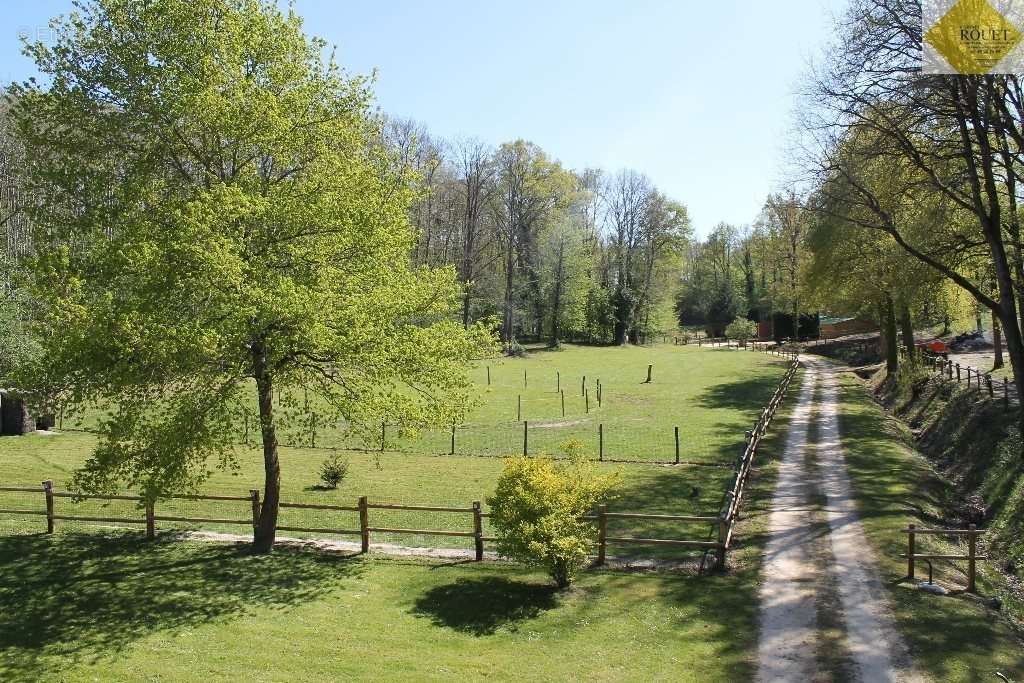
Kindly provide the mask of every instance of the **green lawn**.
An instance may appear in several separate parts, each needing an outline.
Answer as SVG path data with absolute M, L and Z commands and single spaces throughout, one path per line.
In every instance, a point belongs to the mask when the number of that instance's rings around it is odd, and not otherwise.
M 676 422 L 681 426 L 684 460 L 690 460 L 692 443 L 714 444 L 714 454 L 705 450 L 692 459 L 709 463 L 730 463 L 742 450 L 743 432 L 755 419 L 782 375 L 785 362 L 759 353 L 666 346 L 644 348 L 597 348 L 571 347 L 561 352 L 537 352 L 526 358 L 492 363 L 492 390 L 480 411 L 494 410 L 491 397 L 519 390 L 499 387 L 510 376 L 541 377 L 552 368 L 601 367 L 605 376 L 618 379 L 602 381 L 608 402 L 601 410 L 618 416 L 621 424 L 631 420 L 655 433 L 670 431 Z M 397 451 L 345 451 L 350 467 L 348 477 L 336 491 L 317 490 L 317 470 L 329 449 L 282 448 L 283 501 L 353 505 L 361 494 L 374 501 L 464 507 L 489 496 L 501 467 L 500 458 L 444 455 Z M 731 474 L 729 467 L 608 462 L 597 466 L 621 471 L 624 479 L 619 498 L 609 506 L 613 510 L 710 515 L 718 512 Z M 36 435 L 0 440 L 2 482 L 6 485 L 37 485 L 44 479 L 53 479 L 58 489 L 63 489 L 74 469 L 86 459 L 95 437 L 79 431 L 49 436 Z M 262 488 L 262 455 L 256 448 L 238 448 L 239 470 L 215 472 L 202 489 L 204 493 L 245 496 L 251 488 Z M 471 530 L 470 516 L 464 514 L 374 510 L 370 526 L 454 530 Z M 157 504 L 158 515 L 246 519 L 249 515 L 248 502 L 173 501 Z M 711 530 L 709 525 L 615 520 L 608 534 L 664 537 L 705 537 Z M 294 510 L 283 510 L 280 525 L 350 529 L 359 528 L 356 513 Z M 56 504 L 85 515 L 141 517 L 133 502 L 77 503 L 59 498 Z M 469 548 L 470 539 L 375 534 L 372 541 Z M 40 518 L 0 516 L 0 533 L 37 531 L 44 522 Z M 42 509 L 42 494 L 0 494 L 0 508 Z M 674 550 L 660 547 L 628 547 L 633 555 L 671 556 Z M 636 374 L 629 401 L 610 387 Z M 246 527 L 211 524 L 202 528 L 248 534 Z M 654 382 L 642 385 L 648 361 L 654 364 Z M 553 426 L 549 444 L 568 436 Z M 71 522 L 58 522 L 60 530 L 80 528 Z M 184 526 L 176 523 L 159 523 L 160 529 Z M 571 371 L 564 371 L 563 382 L 570 382 Z
M 651 573 L 589 570 L 569 592 L 553 592 L 544 576 L 510 564 L 432 561 L 283 550 L 259 558 L 234 546 L 181 541 L 168 534 L 146 543 L 139 534 L 95 533 L 0 535 L 0 681 L 335 681 L 339 680 L 722 681 L 750 680 L 754 675 L 757 632 L 757 582 L 771 487 L 792 401 L 787 400 L 762 445 L 726 574 Z M 358 468 L 363 482 L 398 480 L 389 473 L 420 470 L 404 484 L 410 496 L 420 482 L 429 497 L 472 485 L 466 467 L 485 485 L 498 463 L 488 458 L 420 458 L 398 468 L 411 455 L 385 454 L 382 470 Z M 24 477 L 40 468 L 68 470 L 69 460 L 82 455 L 84 435 L 7 440 L 21 446 L 5 456 Z M 706 469 L 635 465 L 627 467 L 634 497 L 671 510 L 677 505 L 669 483 Z M 438 472 L 455 461 L 466 466 Z M 799 392 L 799 375 L 789 395 Z
M 569 438 L 580 439 L 596 457 L 598 450 L 598 425 L 604 425 L 604 456 L 609 459 L 655 461 L 673 461 L 675 456 L 674 427 L 680 427 L 680 460 L 696 462 L 731 462 L 744 433 L 771 395 L 785 367 L 785 360 L 756 352 L 668 345 L 613 347 L 565 346 L 559 351 L 535 349 L 525 358 L 495 358 L 469 370 L 478 390 L 479 405 L 456 430 L 456 452 L 460 454 L 502 456 L 523 451 L 523 428 L 518 407 L 521 398 L 521 418 L 529 423 L 529 452 L 557 453 L 559 444 Z M 421 433 L 417 439 L 398 439 L 396 427 L 389 425 L 385 431 L 387 449 L 434 454 L 450 453 L 451 430 Z M 379 440 L 367 445 L 346 434 L 340 425 L 326 425 L 320 419 L 315 438 L 316 447 L 368 448 L 379 451 Z M 310 446 L 314 438 L 306 420 L 292 419 L 279 438 L 282 443 L 294 446 Z M 91 412 L 85 420 L 67 420 L 67 426 L 89 427 L 97 415 Z M 313 412 L 317 402 L 300 391 L 291 396 L 300 405 L 308 399 Z M 648 364 L 653 365 L 653 382 L 645 383 Z M 589 396 L 590 411 L 582 391 L 584 375 Z M 599 407 L 596 386 L 599 380 L 603 389 Z M 562 413 L 560 386 L 565 395 L 565 417 Z M 241 443 L 245 425 L 236 425 Z M 491 383 L 486 383 L 489 366 Z
M 922 456 L 905 446 L 908 435 L 904 426 L 884 413 L 869 395 L 863 383 L 851 373 L 842 374 L 840 425 L 848 468 L 853 479 L 865 530 L 878 558 L 885 583 L 890 591 L 898 624 L 918 665 L 936 681 L 977 681 L 998 680 L 992 672 L 999 671 L 1015 681 L 1024 678 L 1024 645 L 1004 618 L 976 598 L 962 594 L 940 597 L 929 595 L 900 580 L 906 575 L 906 560 L 899 555 L 906 552 L 906 536 L 899 531 L 911 522 L 923 527 L 940 526 L 942 503 L 952 490 Z M 965 584 L 964 567 L 936 561 L 936 579 L 948 586 L 961 587 Z M 940 544 L 939 539 L 919 537 L 918 552 L 937 551 L 963 553 L 964 548 L 952 549 Z M 983 566 L 978 588 L 982 596 L 992 596 L 998 577 Z M 927 566 L 922 561 L 917 568 L 918 580 L 927 579 Z
M 751 677 L 750 653 L 756 638 L 756 604 L 748 575 L 698 576 L 589 572 L 568 592 L 556 593 L 542 576 L 507 564 L 447 564 L 408 560 L 349 557 L 304 551 L 281 551 L 265 557 L 249 556 L 230 546 L 176 542 L 145 543 L 136 537 L 88 535 L 0 538 L 0 679 L 7 681 L 238 681 L 439 680 L 734 681 Z

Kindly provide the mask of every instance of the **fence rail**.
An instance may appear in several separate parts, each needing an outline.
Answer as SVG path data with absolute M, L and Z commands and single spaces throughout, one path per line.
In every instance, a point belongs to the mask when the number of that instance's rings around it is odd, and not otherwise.
M 40 487 L 12 486 L 0 487 L 0 492 L 40 494 L 40 503 L 46 509 L 2 508 L 0 514 L 40 516 L 46 518 L 48 533 L 53 533 L 56 520 L 114 524 L 146 525 L 147 538 L 155 538 L 158 522 L 182 522 L 195 524 L 257 526 L 260 514 L 259 491 L 253 490 L 249 496 L 205 495 L 169 496 L 169 500 L 178 499 L 246 503 L 252 515 L 245 518 L 157 514 L 157 503 L 139 496 L 125 495 L 87 495 L 53 490 L 52 481 L 46 480 Z M 301 532 L 361 537 L 361 552 L 367 552 L 371 547 L 372 534 L 379 533 L 466 538 L 474 539 L 475 559 L 483 560 L 483 543 L 498 541 L 497 537 L 484 535 L 482 519 L 491 517 L 492 513 L 484 511 L 479 501 L 475 501 L 469 506 L 437 506 L 417 504 L 373 503 L 361 495 L 356 505 L 280 502 L 280 508 L 359 513 L 359 529 L 328 526 L 277 525 L 277 531 Z M 718 525 L 721 520 L 718 516 L 680 515 L 628 512 L 610 512 L 602 505 L 594 514 L 586 515 L 584 519 L 595 522 L 599 530 L 597 551 L 599 564 L 604 563 L 607 546 L 619 544 L 670 545 L 684 547 L 716 549 L 719 543 L 689 538 L 671 539 L 616 536 L 608 536 L 606 532 L 609 520 L 621 519 Z M 472 516 L 464 530 L 419 528 L 381 525 L 371 525 L 370 510 L 432 512 Z M 58 512 L 54 499 L 66 499 L 76 502 L 85 500 L 132 501 L 144 506 L 138 517 L 106 515 L 102 516 Z
M 982 390 L 983 380 L 989 398 L 995 398 L 995 382 L 990 372 L 983 372 L 975 368 L 952 361 L 941 356 L 928 354 L 923 356 L 928 367 L 936 372 L 940 377 L 949 381 L 955 381 L 959 384 L 965 378 L 969 390 L 972 386 L 972 375 L 977 389 Z M 1004 377 L 1001 382 L 1001 395 L 1004 411 L 1008 411 L 1010 402 L 1010 383 Z M 901 355 L 905 355 L 905 350 L 901 350 Z
M 907 534 L 908 540 L 907 552 L 902 555 L 908 559 L 907 578 L 911 580 L 915 579 L 915 563 L 917 559 L 930 560 L 958 560 L 967 561 L 968 565 L 967 574 L 967 592 L 976 593 L 976 562 L 988 559 L 986 555 L 977 554 L 977 539 L 984 534 L 984 530 L 978 530 L 975 524 L 970 524 L 968 529 L 938 529 L 918 528 L 913 524 L 909 524 L 907 529 L 902 529 L 901 533 Z M 943 553 L 916 553 L 916 537 L 920 535 L 966 536 L 968 540 L 968 551 L 966 555 Z
M 751 469 L 757 454 L 758 448 L 774 417 L 799 366 L 799 361 L 794 358 L 768 404 L 764 409 L 752 428 L 747 434 L 747 444 L 742 454 L 735 465 L 733 481 L 725 496 L 718 527 L 718 541 L 719 551 L 716 558 L 716 568 L 725 568 L 726 554 L 732 542 L 735 523 L 743 498 Z
M 608 545 L 654 545 L 701 549 L 716 554 L 716 568 L 724 567 L 743 493 L 758 446 L 782 401 L 799 365 L 794 355 L 785 350 L 767 349 L 764 351 L 793 358 L 787 371 L 750 431 L 742 454 L 733 465 L 734 475 L 718 515 L 680 515 L 626 511 L 608 511 L 604 505 L 583 518 L 596 523 L 597 541 L 597 564 L 604 564 Z M 38 509 L 17 506 L 0 508 L 0 514 L 45 517 L 48 533 L 54 533 L 55 521 L 72 521 L 117 524 L 145 525 L 147 538 L 155 538 L 158 522 L 178 522 L 195 524 L 252 526 L 254 534 L 261 514 L 260 492 L 252 488 L 248 496 L 228 495 L 176 495 L 154 500 L 135 495 L 96 495 L 54 490 L 52 480 L 46 480 L 39 487 L 17 486 L 0 486 L 0 494 L 40 494 Z M 356 505 L 280 502 L 279 508 L 358 514 L 359 528 L 348 528 L 344 525 L 324 524 L 310 525 L 282 524 L 275 527 L 280 531 L 353 536 L 360 536 L 361 552 L 369 552 L 373 533 L 400 534 L 470 538 L 474 540 L 475 560 L 483 559 L 484 543 L 496 541 L 497 537 L 484 534 L 483 519 L 492 517 L 492 513 L 484 511 L 479 500 L 468 506 L 408 504 L 389 502 L 370 503 L 366 496 L 359 496 Z M 373 510 L 427 512 L 470 516 L 464 529 L 438 529 L 370 524 Z M 691 525 L 706 525 L 711 528 L 708 536 L 702 539 L 692 532 L 680 534 L 681 538 L 659 538 L 608 533 L 609 523 L 616 520 L 646 520 L 654 522 L 675 522 L 684 527 Z M 245 504 L 248 515 L 238 515 L 237 505 L 224 516 L 194 516 L 170 510 L 167 514 L 158 514 L 158 506 L 174 500 L 209 501 L 232 504 Z M 58 500 L 67 501 L 61 507 L 87 501 L 124 501 L 136 503 L 139 508 L 139 516 L 70 514 L 66 509 L 58 509 Z

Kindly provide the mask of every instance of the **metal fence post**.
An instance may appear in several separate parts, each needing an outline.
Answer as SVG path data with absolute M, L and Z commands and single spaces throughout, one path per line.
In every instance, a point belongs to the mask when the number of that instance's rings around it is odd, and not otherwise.
M 599 447 L 599 461 L 603 461 L 604 448 L 603 431 L 603 423 L 598 425 Z

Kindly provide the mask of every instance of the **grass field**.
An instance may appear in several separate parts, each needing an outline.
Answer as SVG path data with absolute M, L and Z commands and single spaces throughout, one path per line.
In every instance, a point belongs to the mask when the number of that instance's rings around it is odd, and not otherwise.
M 607 401 L 599 416 L 610 425 L 636 424 L 638 443 L 644 430 L 672 435 L 672 427 L 679 424 L 685 460 L 728 464 L 742 451 L 744 429 L 748 429 L 770 396 L 784 370 L 784 362 L 759 353 L 666 346 L 644 348 L 601 348 L 569 347 L 563 352 L 541 352 L 492 364 L 492 390 L 487 392 L 485 374 L 482 387 L 485 400 L 474 419 L 481 420 L 498 415 L 497 406 L 519 389 L 503 385 L 508 377 L 543 377 L 556 366 L 573 369 L 562 373 L 563 383 L 585 367 L 601 368 Z M 499 458 L 389 451 L 382 453 L 357 450 L 345 452 L 350 464 L 348 476 L 336 491 L 318 490 L 317 470 L 329 449 L 282 448 L 283 501 L 353 505 L 360 494 L 375 502 L 465 506 L 490 494 L 502 464 Z M 598 466 L 622 471 L 623 487 L 610 509 L 664 513 L 715 515 L 732 472 L 728 467 L 609 462 Z M 91 450 L 94 436 L 79 431 L 56 435 L 38 435 L 0 440 L 2 482 L 6 485 L 37 485 L 44 479 L 52 479 L 60 490 Z M 262 483 L 262 455 L 254 448 L 239 447 L 239 471 L 216 472 L 203 488 L 203 493 L 245 495 Z M 470 516 L 464 514 L 374 510 L 371 526 L 471 530 Z M 247 502 L 175 501 L 158 503 L 158 515 L 246 519 L 250 511 Z M 660 537 L 704 537 L 711 531 L 708 525 L 616 520 L 608 535 L 618 533 Z M 280 525 L 347 529 L 358 528 L 356 513 L 295 510 L 284 510 Z M 77 515 L 142 517 L 132 502 L 78 503 L 58 498 L 58 505 L 74 506 Z M 378 534 L 373 541 L 470 548 L 471 539 Z M 38 531 L 43 522 L 40 518 L 0 516 L 0 533 Z M 1 508 L 42 509 L 42 494 L 3 494 Z M 631 554 L 663 556 L 672 553 L 663 547 L 630 547 Z M 552 426 L 548 446 L 572 435 Z M 204 525 L 207 529 L 248 533 L 244 526 Z M 648 363 L 654 364 L 654 383 L 642 384 Z M 76 530 L 75 523 L 60 522 L 60 529 Z M 626 378 L 635 376 L 637 381 L 627 385 Z M 183 526 L 165 522 L 161 527 Z
M 504 563 L 450 564 L 414 560 L 349 557 L 306 551 L 279 551 L 268 557 L 250 556 L 230 546 L 172 541 L 147 543 L 135 537 L 87 535 L 0 538 L 0 679 L 7 681 L 243 681 L 436 680 L 734 681 L 751 678 L 749 653 L 756 639 L 756 602 L 747 573 L 709 577 L 588 571 L 570 591 L 555 592 L 545 577 Z
M 766 511 L 791 402 L 786 400 L 762 445 L 726 574 L 695 576 L 688 573 L 588 570 L 568 592 L 554 592 L 545 576 L 507 563 L 446 562 L 281 549 L 268 556 L 251 556 L 238 546 L 182 541 L 168 534 L 148 543 L 140 535 L 113 531 L 31 533 L 18 521 L 0 535 L 0 681 L 334 681 L 338 680 L 733 681 L 753 678 L 757 633 L 757 580 L 764 541 Z M 384 453 L 378 470 L 374 454 L 355 454 L 347 492 L 330 493 L 306 490 L 303 478 L 312 476 L 319 452 L 285 449 L 286 491 L 295 496 L 351 497 L 356 489 L 424 501 L 460 501 L 489 489 L 500 464 L 499 459 Z M 719 504 L 722 469 L 710 467 L 607 464 L 623 468 L 627 484 L 618 505 L 669 511 Z M 92 436 L 79 433 L 3 440 L 4 480 L 35 482 L 46 471 L 61 482 L 88 451 Z M 255 470 L 234 475 L 216 474 L 210 488 L 244 489 Z M 747 409 L 733 405 L 720 419 L 745 419 Z M 706 488 L 694 503 L 689 497 L 695 481 Z M 799 374 L 790 395 L 799 392 Z
M 674 426 L 680 429 L 680 459 L 692 462 L 731 462 L 744 433 L 777 384 L 785 361 L 756 352 L 667 345 L 612 347 L 565 346 L 559 351 L 533 349 L 526 358 L 492 359 L 470 369 L 481 402 L 456 429 L 457 454 L 502 456 L 523 451 L 523 424 L 519 417 L 529 423 L 529 452 L 557 453 L 559 444 L 569 438 L 580 439 L 595 456 L 598 452 L 598 424 L 603 425 L 605 458 L 613 460 L 674 461 L 675 452 Z M 385 430 L 387 450 L 448 455 L 451 447 L 451 429 L 423 432 L 415 439 L 398 439 L 396 427 L 389 424 Z M 345 433 L 342 425 L 321 424 L 316 431 L 316 447 L 380 449 L 379 439 L 368 445 Z M 309 447 L 314 439 L 306 420 L 293 419 L 280 433 L 281 444 Z M 82 421 L 68 421 L 68 426 L 91 427 L 96 413 L 89 413 Z M 316 411 L 316 400 L 297 391 L 291 397 L 300 404 L 309 398 L 311 411 Z M 653 365 L 653 381 L 645 384 L 647 365 Z M 599 380 L 603 389 L 599 407 L 596 388 Z M 565 396 L 565 416 L 562 415 L 560 386 Z M 584 376 L 590 405 L 583 392 Z M 238 425 L 240 443 L 245 426 Z

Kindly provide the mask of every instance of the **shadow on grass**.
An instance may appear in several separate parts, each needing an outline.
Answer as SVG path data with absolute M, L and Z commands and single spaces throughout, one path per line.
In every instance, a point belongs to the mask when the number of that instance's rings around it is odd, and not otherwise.
M 329 592 L 360 567 L 360 562 L 320 553 L 278 549 L 273 555 L 255 556 L 236 546 L 186 543 L 171 537 L 148 542 L 138 534 L 105 535 L 92 533 L 0 538 L 0 680 L 34 680 L 48 667 L 46 659 L 59 656 L 65 664 L 111 660 L 135 641 L 153 633 L 232 619 L 258 608 L 287 609 Z
M 491 635 L 500 628 L 508 626 L 514 631 L 519 622 L 538 617 L 541 613 L 557 606 L 557 588 L 550 586 L 511 580 L 500 577 L 460 578 L 454 582 L 432 588 L 415 601 L 414 612 L 419 615 L 429 617 L 434 624 L 477 636 Z
M 706 408 L 719 409 L 724 408 L 736 410 L 750 411 L 752 419 L 756 419 L 762 408 L 767 404 L 779 383 L 781 376 L 774 372 L 751 376 L 737 381 L 722 383 L 709 387 L 696 398 L 699 405 Z

